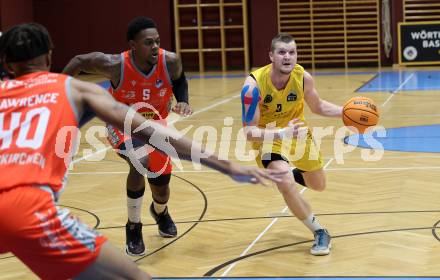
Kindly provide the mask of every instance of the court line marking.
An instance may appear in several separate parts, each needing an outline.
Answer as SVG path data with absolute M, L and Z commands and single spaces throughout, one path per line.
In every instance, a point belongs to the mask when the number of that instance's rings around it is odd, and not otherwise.
M 240 255 L 240 257 L 241 257 L 247 254 L 251 249 L 264 235 L 278 220 L 280 218 L 278 217 L 273 219 L 270 223 L 251 243 Z M 238 262 L 234 262 L 228 266 L 226 270 L 222 273 L 221 277 L 225 276 L 235 267 Z M 327 168 L 331 163 L 334 159 L 335 158 L 331 158 L 324 166 L 323 169 L 326 170 Z M 286 213 L 287 209 L 288 211 L 288 206 L 285 206 L 281 211 L 282 214 Z M 300 194 L 303 194 L 307 189 L 308 188 L 304 187 L 300 190 Z
M 240 255 L 240 257 L 241 257 L 247 254 L 248 252 L 273 225 L 277 222 L 279 218 L 278 217 L 273 219 L 272 219 L 271 223 L 267 226 L 266 227 L 251 243 Z M 234 264 L 229 265 L 227 269 L 222 273 L 221 277 L 223 277 L 225 276 L 234 268 L 237 263 L 237 262 L 232 263 Z M 288 210 L 288 207 L 286 205 L 281 211 L 282 215 L 283 214 Z M 300 191 L 303 192 L 304 189 Z
M 381 103 L 381 107 L 383 107 L 393 98 L 395 94 L 394 93 L 390 95 L 382 105 Z
M 169 122 L 167 123 L 170 125 L 180 121 L 180 120 L 184 120 L 196 115 L 200 114 L 218 106 L 219 106 L 237 98 L 240 97 L 240 93 L 214 103 L 211 105 L 203 108 L 197 111 L 193 112 L 193 114 L 189 116 L 185 117 L 180 117 L 180 116 L 176 119 Z M 79 162 L 94 156 L 100 153 L 105 152 L 113 147 L 109 146 L 106 146 L 108 147 L 101 149 L 82 157 L 76 159 L 71 161 L 71 164 L 75 164 Z M 71 174 L 73 173 L 68 173 Z
M 389 90 L 388 88 L 373 88 L 375 89 L 369 88 L 367 92 L 378 91 L 389 91 L 391 94 L 381 106 L 382 107 L 383 107 L 392 99 L 394 95 L 402 89 L 416 73 L 417 72 L 413 72 L 401 83 L 400 83 L 398 87 L 393 90 Z M 367 83 L 363 85 L 360 89 L 362 89 L 368 82 Z M 358 92 L 363 92 L 364 91 L 360 91 Z M 359 91 L 355 91 L 357 92 Z
M 384 92 L 395 93 L 401 90 L 408 81 L 415 75 L 421 73 L 423 74 L 426 71 L 419 71 L 416 70 L 412 71 L 381 71 L 371 79 L 363 84 L 362 86 L 355 90 L 355 92 Z M 373 87 L 367 87 L 369 83 L 370 85 L 374 80 L 379 79 L 380 81 L 379 75 L 385 74 L 389 74 L 389 73 L 393 74 L 397 73 L 404 74 L 409 74 L 409 77 L 405 79 L 406 80 L 397 87 L 393 89 L 392 85 L 379 86 Z M 440 89 L 438 87 L 430 86 L 425 86 L 427 87 L 413 88 L 405 89 L 405 91 L 436 91 Z M 440 71 L 434 70 L 425 73 L 433 73 L 437 74 Z M 378 83 L 381 84 L 381 81 Z
M 402 89 L 404 85 L 406 85 L 409 81 L 415 74 L 415 72 L 411 73 L 396 89 L 392 91 L 393 94 L 396 93 Z
M 381 106 L 382 107 L 383 107 L 393 98 L 395 94 L 401 90 L 405 84 L 407 84 L 411 78 L 416 74 L 413 72 L 398 86 L 395 90 L 391 91 L 391 94 Z

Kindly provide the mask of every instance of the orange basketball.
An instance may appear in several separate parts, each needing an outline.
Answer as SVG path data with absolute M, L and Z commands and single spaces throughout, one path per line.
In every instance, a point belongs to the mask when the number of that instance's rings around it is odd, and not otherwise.
M 375 103 L 372 99 L 365 97 L 353 97 L 344 104 L 343 109 L 343 123 L 348 127 L 356 127 L 359 133 L 364 133 L 368 127 L 374 126 L 378 123 L 379 117 L 379 113 L 377 107 Z

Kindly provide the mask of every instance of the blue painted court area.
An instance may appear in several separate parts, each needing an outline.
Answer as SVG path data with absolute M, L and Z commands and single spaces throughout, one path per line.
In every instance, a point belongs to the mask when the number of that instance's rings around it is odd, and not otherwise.
M 416 279 L 425 280 L 439 280 L 440 278 L 436 277 L 217 277 L 211 277 L 207 278 L 199 277 L 190 277 L 186 278 L 182 277 L 176 277 L 174 278 L 154 278 L 152 279 L 171 280 L 181 279 L 184 280 L 196 280 L 205 279 L 226 280 L 230 279 L 239 280 L 275 280 L 279 279 L 286 280 L 310 280 L 314 279 L 319 280 L 317 279 L 328 280 L 407 280 L 405 279 L 412 280 L 418 280 Z
M 357 92 L 378 92 L 376 91 L 395 93 L 399 91 L 424 90 L 440 90 L 440 83 L 438 82 L 440 79 L 440 71 L 433 70 L 431 71 L 402 71 L 384 72 L 380 72 L 369 81 L 357 90 Z
M 371 134 L 358 135 L 358 134 L 349 136 L 345 138 L 344 143 L 363 148 L 378 149 L 382 149 L 392 151 L 417 152 L 436 153 L 440 153 L 440 124 L 435 125 L 413 126 L 393 128 L 386 129 L 386 136 L 383 137 L 375 131 Z

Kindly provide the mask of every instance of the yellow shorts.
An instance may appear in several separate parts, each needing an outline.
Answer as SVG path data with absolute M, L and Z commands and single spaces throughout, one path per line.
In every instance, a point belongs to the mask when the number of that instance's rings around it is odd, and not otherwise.
M 256 161 L 259 167 L 263 167 L 262 160 L 270 160 L 270 154 L 272 153 L 281 155 L 285 159 L 299 169 L 306 171 L 312 171 L 320 169 L 323 167 L 323 161 L 320 152 L 313 139 L 312 133 L 309 130 L 306 137 L 299 139 L 287 139 L 270 141 L 261 143 L 257 142 L 253 142 L 252 147 L 259 152 L 256 158 Z

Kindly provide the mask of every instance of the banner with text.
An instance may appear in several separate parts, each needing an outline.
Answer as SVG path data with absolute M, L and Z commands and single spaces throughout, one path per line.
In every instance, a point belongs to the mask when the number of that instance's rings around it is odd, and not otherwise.
M 405 65 L 408 64 L 417 64 L 421 65 L 426 64 L 440 64 L 440 22 L 412 22 L 410 23 L 399 23 L 399 30 L 398 35 L 399 43 L 399 64 Z

